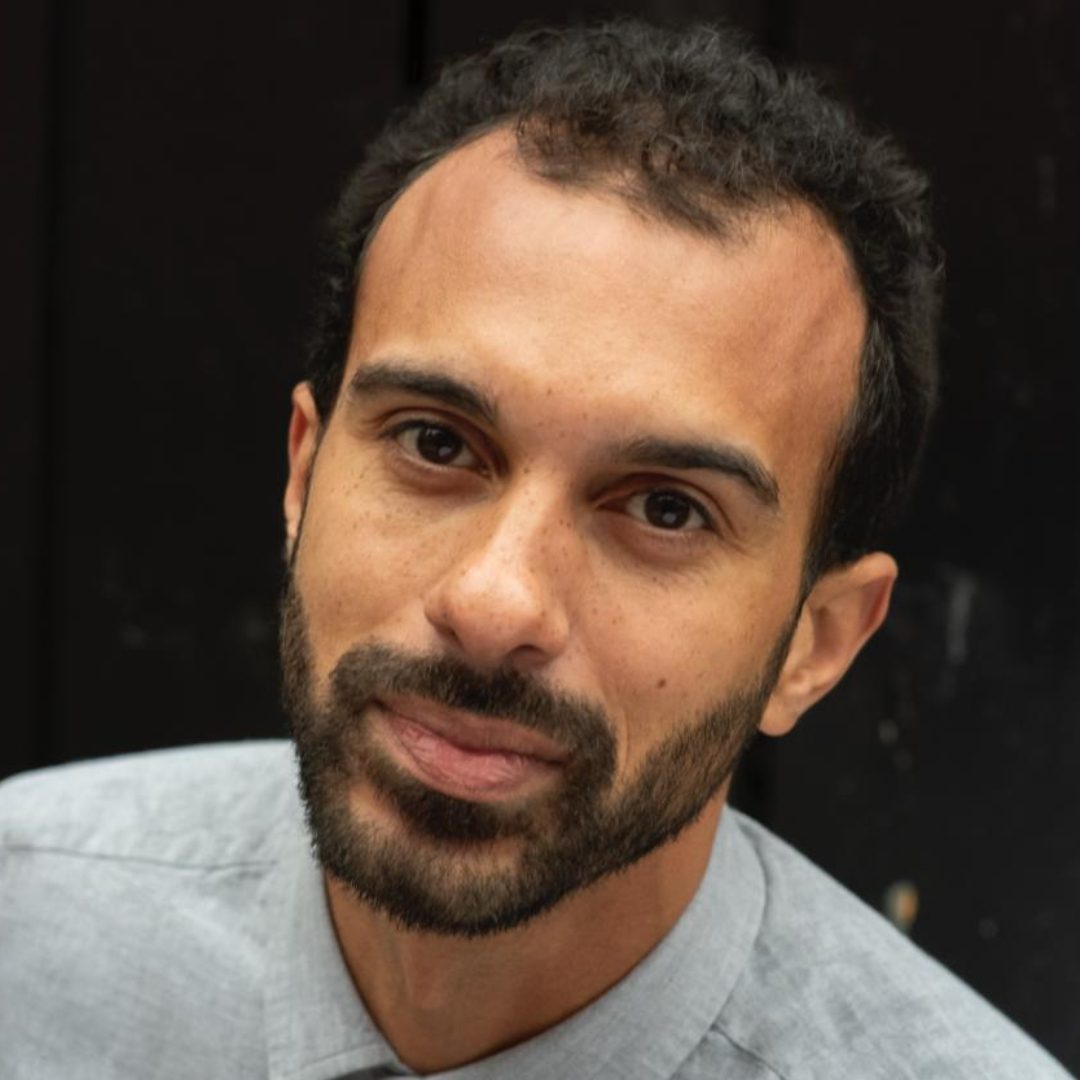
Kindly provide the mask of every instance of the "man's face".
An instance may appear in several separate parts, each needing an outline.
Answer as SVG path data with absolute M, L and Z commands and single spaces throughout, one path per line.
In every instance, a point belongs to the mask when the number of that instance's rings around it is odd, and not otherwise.
M 840 242 L 804 207 L 758 217 L 724 243 L 646 220 L 614 196 L 559 187 L 532 176 L 516 162 L 509 138 L 495 134 L 451 155 L 415 182 L 387 215 L 368 253 L 341 395 L 317 442 L 311 400 L 301 391 L 293 427 L 293 468 L 286 503 L 295 550 L 283 616 L 284 668 L 309 816 L 324 864 L 355 891 L 405 924 L 443 932 L 483 933 L 515 925 L 593 879 L 629 864 L 680 833 L 722 791 L 740 750 L 762 717 L 797 610 L 804 554 L 824 462 L 853 394 L 865 315 Z

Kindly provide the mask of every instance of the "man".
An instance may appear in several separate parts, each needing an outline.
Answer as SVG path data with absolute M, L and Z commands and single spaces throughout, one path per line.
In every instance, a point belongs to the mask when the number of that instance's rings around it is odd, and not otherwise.
M 282 606 L 282 659 L 301 799 L 284 743 L 208 748 L 63 768 L 9 782 L 1 797 L 4 844 L 0 1045 L 6 1075 L 24 1077 L 778 1077 L 1056 1077 L 1064 1072 L 1008 1022 L 764 829 L 724 807 L 733 767 L 755 731 L 781 736 L 836 683 L 885 616 L 897 566 L 877 547 L 908 486 L 934 395 L 933 341 L 938 276 L 922 181 L 889 143 L 868 139 L 804 77 L 778 74 L 729 35 L 707 28 L 666 32 L 629 22 L 588 30 L 525 33 L 456 66 L 376 143 L 342 198 L 312 352 L 312 378 L 294 391 L 285 514 L 289 573 Z

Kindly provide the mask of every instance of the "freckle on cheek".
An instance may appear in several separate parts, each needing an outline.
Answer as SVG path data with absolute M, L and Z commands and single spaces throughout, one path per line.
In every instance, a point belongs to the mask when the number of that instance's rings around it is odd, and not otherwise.
M 660 678 L 657 683 L 657 689 L 662 689 L 666 687 L 667 683 L 667 678 Z

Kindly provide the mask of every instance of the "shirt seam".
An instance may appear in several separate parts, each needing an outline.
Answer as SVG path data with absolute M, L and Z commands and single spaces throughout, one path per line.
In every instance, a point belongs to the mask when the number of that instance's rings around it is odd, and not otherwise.
M 351 1060 L 358 1055 L 370 1055 L 371 1050 L 381 1050 L 380 1038 L 372 1032 L 368 1041 L 359 1042 L 344 1048 L 324 1054 L 316 1058 L 306 1058 L 298 1068 L 276 1074 L 285 1077 L 298 1076 L 311 1069 L 322 1067 L 334 1062 L 338 1059 L 345 1058 L 344 1066 L 354 1072 L 358 1069 L 398 1068 L 400 1064 L 395 1058 L 381 1058 L 375 1062 L 365 1061 L 355 1063 Z
M 171 860 L 145 856 L 114 853 L 88 852 L 57 845 L 16 844 L 4 844 L 2 850 L 6 853 L 33 853 L 57 855 L 99 861 L 130 863 L 178 869 L 233 869 L 237 868 L 264 869 L 274 865 L 274 859 L 263 859 L 218 861 L 193 861 Z
M 722 1025 L 718 1018 L 716 1024 L 711 1030 L 723 1038 L 739 1052 L 761 1066 L 779 1080 L 789 1080 L 789 1074 L 782 1072 L 757 1052 L 745 1045 L 737 1039 Z
M 723 1038 L 738 1051 L 758 1064 L 779 1080 L 789 1080 L 789 1075 L 772 1064 L 759 1053 L 743 1043 L 728 1030 L 723 1017 L 723 1013 L 745 979 L 750 958 L 763 933 L 771 901 L 770 884 L 770 875 L 753 836 L 744 828 L 742 814 L 736 814 L 735 821 L 740 834 L 749 848 L 760 873 L 762 884 L 762 906 L 759 916 L 759 920 L 746 962 L 732 986 L 726 1000 L 711 1029 Z

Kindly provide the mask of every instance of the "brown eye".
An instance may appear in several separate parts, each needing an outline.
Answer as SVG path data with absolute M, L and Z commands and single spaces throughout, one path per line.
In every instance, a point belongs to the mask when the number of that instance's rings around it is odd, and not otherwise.
M 458 468 L 473 468 L 480 464 L 479 459 L 461 436 L 448 427 L 417 420 L 401 427 L 395 433 L 396 439 L 406 452 L 433 465 Z
M 707 516 L 696 501 L 677 491 L 664 489 L 658 489 L 631 496 L 626 502 L 626 509 L 629 514 L 655 528 L 667 531 L 687 531 L 712 528 Z

